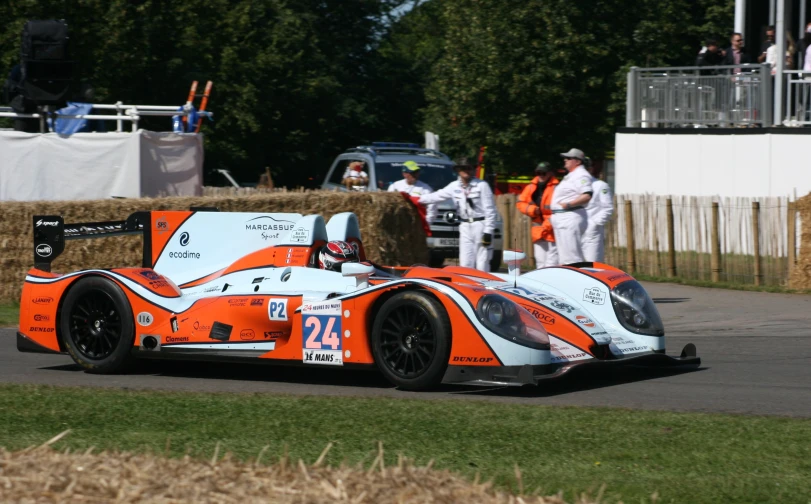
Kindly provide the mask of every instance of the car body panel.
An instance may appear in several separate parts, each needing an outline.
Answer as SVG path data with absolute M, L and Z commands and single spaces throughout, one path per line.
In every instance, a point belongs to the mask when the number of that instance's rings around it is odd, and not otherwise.
M 127 220 L 144 222 L 138 232 L 144 235 L 144 263 L 141 267 L 83 270 L 60 275 L 46 271 L 50 264 L 31 269 L 26 277 L 21 298 L 19 350 L 64 352 L 60 309 L 67 292 L 79 279 L 91 276 L 107 278 L 120 288 L 132 310 L 135 332 L 132 353 L 140 357 L 250 359 L 301 365 L 376 366 L 372 348 L 372 326 L 383 302 L 400 291 L 411 290 L 427 293 L 440 304 L 451 326 L 451 344 L 444 381 L 455 383 L 514 384 L 536 383 L 544 377 L 562 375 L 570 366 L 597 361 L 621 363 L 624 359 L 665 352 L 664 337 L 633 333 L 620 324 L 611 303 L 610 290 L 633 279 L 616 268 L 596 263 L 533 270 L 524 274 L 493 274 L 456 266 L 398 268 L 370 265 L 342 273 L 314 268 L 312 258 L 327 239 L 344 239 L 363 247 L 356 216 L 350 213 L 335 215 L 328 226 L 319 215 L 154 211 Z M 517 327 L 537 327 L 549 340 L 509 337 L 489 324 L 482 310 L 486 299 L 501 299 L 527 317 Z M 265 222 L 274 227 L 287 220 L 285 232 L 268 239 L 252 223 Z M 201 255 L 170 262 L 166 257 L 183 249 Z M 669 358 L 671 363 L 696 363 L 696 359 Z M 229 250 L 211 250 L 191 247 L 218 247 Z M 154 239 L 160 231 L 171 236 Z M 87 236 L 79 233 L 64 239 Z

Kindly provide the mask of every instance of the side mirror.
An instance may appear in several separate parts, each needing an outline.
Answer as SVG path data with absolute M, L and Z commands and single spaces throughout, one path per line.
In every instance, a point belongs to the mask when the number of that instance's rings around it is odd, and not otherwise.
M 511 275 L 520 275 L 520 265 L 522 261 L 526 258 L 526 254 L 524 252 L 517 250 L 504 250 L 502 259 L 504 263 L 508 265 L 508 273 Z
M 373 265 L 362 263 L 342 263 L 341 270 L 342 276 L 347 277 L 356 277 L 356 288 L 363 288 L 368 287 L 368 280 L 375 270 Z

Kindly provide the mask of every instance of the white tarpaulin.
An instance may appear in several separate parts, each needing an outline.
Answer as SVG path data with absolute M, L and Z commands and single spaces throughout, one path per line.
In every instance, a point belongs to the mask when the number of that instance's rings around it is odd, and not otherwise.
M 75 200 L 106 199 L 112 197 L 132 198 L 182 195 L 193 196 L 202 194 L 203 135 L 139 130 L 133 133 L 78 133 L 68 136 L 51 133 L 42 134 L 0 130 L 0 201 Z

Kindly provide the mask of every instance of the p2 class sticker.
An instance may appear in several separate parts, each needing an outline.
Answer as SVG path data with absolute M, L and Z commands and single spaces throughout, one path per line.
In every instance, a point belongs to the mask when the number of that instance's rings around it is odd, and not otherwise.
M 606 298 L 606 294 L 602 290 L 597 287 L 592 287 L 584 289 L 583 300 L 584 301 L 597 305 L 604 305 Z
M 268 314 L 269 320 L 276 321 L 288 321 L 287 312 L 287 305 L 288 299 L 284 298 L 270 298 L 268 301 Z
M 140 326 L 147 327 L 153 323 L 154 319 L 151 313 L 147 312 L 140 312 L 136 318 L 137 322 Z
M 340 301 L 325 301 L 310 303 L 305 301 L 302 310 L 302 326 L 303 363 L 308 364 L 333 365 L 343 366 L 342 340 L 343 336 L 341 325 L 342 315 L 342 305 Z

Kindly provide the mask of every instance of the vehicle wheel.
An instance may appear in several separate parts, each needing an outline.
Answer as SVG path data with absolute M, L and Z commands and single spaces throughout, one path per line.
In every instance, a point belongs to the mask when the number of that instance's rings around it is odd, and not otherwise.
M 490 264 L 490 272 L 497 272 L 500 268 L 502 263 L 503 255 L 503 250 L 494 250 L 492 258 Z
M 115 373 L 124 369 L 131 361 L 130 353 L 133 347 L 135 335 L 133 313 L 125 294 L 112 280 L 99 277 L 86 277 L 77 281 L 67 294 L 62 305 L 60 325 L 61 335 L 66 348 L 76 363 L 89 372 L 103 374 Z
M 440 268 L 443 266 L 445 258 L 443 254 L 438 252 L 430 251 L 429 254 L 429 267 L 434 268 Z
M 439 385 L 446 370 L 451 346 L 451 329 L 447 314 L 441 304 L 428 294 L 416 291 L 407 291 L 395 295 L 382 305 L 374 322 L 372 336 L 372 350 L 375 361 L 386 378 L 401 389 L 410 390 L 423 390 Z

